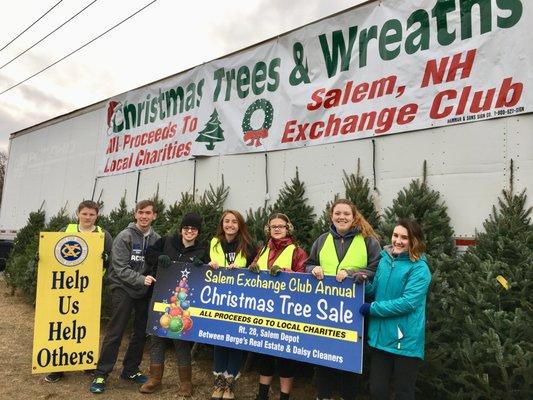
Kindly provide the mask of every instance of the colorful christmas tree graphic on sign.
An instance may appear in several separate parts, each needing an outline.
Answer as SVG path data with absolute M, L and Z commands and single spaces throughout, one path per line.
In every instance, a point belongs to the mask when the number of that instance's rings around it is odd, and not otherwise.
M 217 110 L 215 108 L 211 115 L 209 120 L 206 124 L 203 130 L 200 131 L 195 141 L 200 142 L 206 143 L 207 150 L 213 150 L 215 146 L 214 142 L 220 142 L 225 140 L 223 134 L 224 130 L 222 129 Z
M 172 290 L 168 300 L 168 304 L 163 315 L 159 318 L 159 326 L 157 329 L 158 336 L 165 336 L 169 338 L 180 338 L 182 334 L 190 330 L 193 324 L 189 311 L 190 303 L 188 299 L 188 290 L 189 292 L 188 279 L 189 272 L 186 268 L 182 273 L 182 278 L 178 281 L 175 290 Z

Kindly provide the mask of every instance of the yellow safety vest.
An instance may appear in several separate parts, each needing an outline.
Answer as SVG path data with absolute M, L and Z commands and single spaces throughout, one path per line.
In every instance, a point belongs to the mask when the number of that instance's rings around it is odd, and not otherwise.
M 293 254 L 296 248 L 295 244 L 290 244 L 282 251 L 274 261 L 273 265 L 277 265 L 282 268 L 291 269 L 292 263 Z M 268 263 L 270 248 L 266 245 L 266 250 L 262 253 L 257 262 L 257 263 L 261 270 L 268 270 Z
M 355 269 L 365 268 L 367 265 L 367 251 L 365 242 L 363 237 L 360 233 L 354 237 L 343 259 L 339 262 L 334 242 L 333 235 L 329 233 L 319 254 L 319 262 L 325 275 L 336 275 L 339 269 Z
M 78 225 L 79 224 L 69 224 L 66 229 L 65 232 L 70 233 L 75 232 L 79 232 Z M 96 225 L 96 230 L 98 233 L 102 233 L 103 231 L 101 227 L 97 226 Z
M 69 224 L 65 230 L 66 233 L 70 233 L 79 232 L 78 225 L 79 224 Z M 96 226 L 96 232 L 101 233 L 103 233 L 102 227 Z M 103 268 L 103 274 L 104 276 L 106 272 L 106 268 Z
M 215 261 L 221 266 L 226 266 L 227 262 L 225 254 L 220 243 L 219 239 L 215 237 L 211 239 L 210 246 L 210 257 L 211 261 Z M 246 257 L 240 251 L 236 256 L 234 263 L 237 267 L 246 267 L 247 261 Z

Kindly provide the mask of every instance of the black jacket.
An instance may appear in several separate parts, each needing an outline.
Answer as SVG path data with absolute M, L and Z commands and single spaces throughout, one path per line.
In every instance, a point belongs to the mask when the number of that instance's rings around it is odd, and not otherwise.
M 202 244 L 197 242 L 193 245 L 188 247 L 184 246 L 180 235 L 175 234 L 160 238 L 151 246 L 147 250 L 146 255 L 146 259 L 151 268 L 153 276 L 156 276 L 157 271 L 158 257 L 163 254 L 169 256 L 172 261 L 197 263 L 200 262 L 203 264 L 209 263 L 209 255 L 207 247 Z

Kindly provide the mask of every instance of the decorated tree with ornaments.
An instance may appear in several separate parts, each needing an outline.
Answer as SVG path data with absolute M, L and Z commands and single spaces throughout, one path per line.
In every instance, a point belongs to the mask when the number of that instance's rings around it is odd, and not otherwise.
M 159 319 L 159 326 L 155 327 L 157 336 L 178 339 L 192 328 L 193 321 L 190 315 L 189 307 L 190 307 L 188 278 L 189 272 L 187 269 L 181 271 L 181 278 L 177 280 L 175 288 L 169 290 L 169 298 L 164 300 L 165 309 Z

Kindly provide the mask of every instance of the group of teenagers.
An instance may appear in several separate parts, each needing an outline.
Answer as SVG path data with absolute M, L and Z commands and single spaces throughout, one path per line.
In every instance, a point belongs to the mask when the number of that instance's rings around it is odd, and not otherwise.
M 77 210 L 78 224 L 67 225 L 65 232 L 105 232 L 105 250 L 110 256 L 107 277 L 111 293 L 113 310 L 90 387 L 91 393 L 103 393 L 106 388 L 106 380 L 116 362 L 122 337 L 133 312 L 132 334 L 124 357 L 121 378 L 138 383 L 140 393 L 153 393 L 162 387 L 166 349 L 171 342 L 176 351 L 180 385 L 177 395 L 187 397 L 193 394 L 190 341 L 150 336 L 150 363 L 148 377 L 139 370 L 147 337 L 146 328 L 151 294 L 159 268 L 173 268 L 172 261 L 208 265 L 212 268 L 247 268 L 253 272 L 267 271 L 274 276 L 280 273 L 311 273 L 317 280 L 332 275 L 339 282 L 349 278 L 365 285 L 365 301 L 358 311 L 368 319 L 367 343 L 370 348 L 370 390 L 372 399 L 388 399 L 393 392 L 396 400 L 414 399 L 417 373 L 424 354 L 425 304 L 431 277 L 426 258 L 423 232 L 415 220 L 399 219 L 393 231 L 390 244 L 381 249 L 377 234 L 351 201 L 342 198 L 334 202 L 330 210 L 331 227 L 315 240 L 308 255 L 294 238 L 295 228 L 286 214 L 276 213 L 270 216 L 264 228 L 266 245 L 257 248 L 247 229 L 243 216 L 237 210 L 227 210 L 222 213 L 215 236 L 205 246 L 197 240 L 202 228 L 202 217 L 194 212 L 184 215 L 176 233 L 162 237 L 150 226 L 157 216 L 154 202 L 145 199 L 136 204 L 133 221 L 112 240 L 110 235 L 97 225 L 98 204 L 91 201 L 82 201 Z M 237 381 L 244 363 L 245 351 L 214 345 L 214 384 L 211 400 L 234 399 Z M 298 363 L 294 360 L 262 354 L 255 354 L 260 376 L 256 400 L 268 400 L 273 376 L 279 375 L 280 400 L 289 400 Z M 356 399 L 357 374 L 321 366 L 315 366 L 316 399 L 333 399 L 333 391 L 338 391 L 342 400 Z M 54 372 L 44 378 L 50 383 L 63 378 L 63 372 Z

